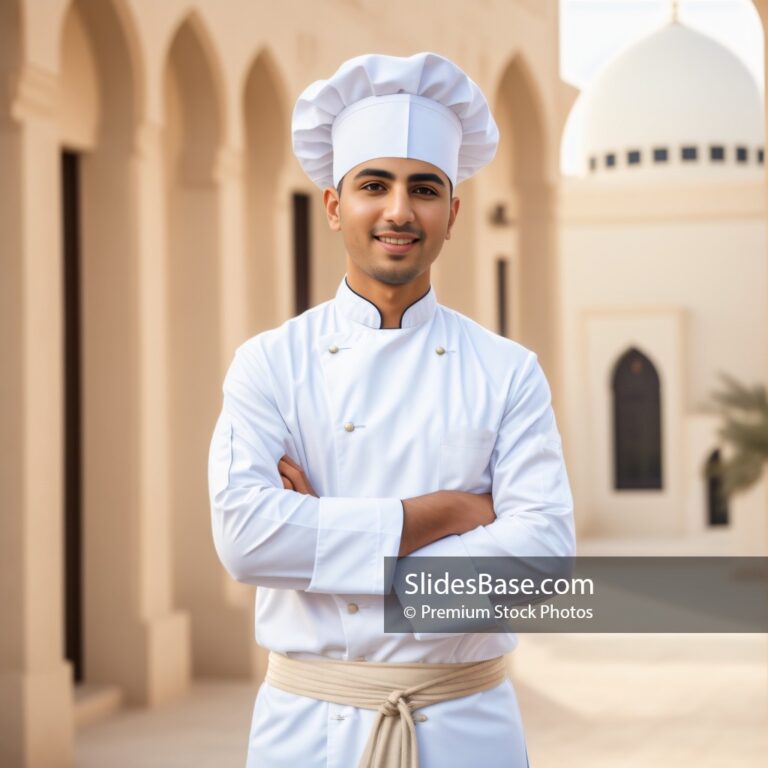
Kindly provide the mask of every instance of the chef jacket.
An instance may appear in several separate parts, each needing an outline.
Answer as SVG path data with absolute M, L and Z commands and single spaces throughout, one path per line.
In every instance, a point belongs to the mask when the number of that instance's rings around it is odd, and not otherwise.
M 447 536 L 412 553 L 427 556 L 501 556 L 572 555 L 575 549 L 572 502 L 547 382 L 533 352 L 438 304 L 432 289 L 404 311 L 399 328 L 384 329 L 378 308 L 350 288 L 343 279 L 334 299 L 244 343 L 237 351 L 224 381 L 224 403 L 211 440 L 209 476 L 214 544 L 222 562 L 234 579 L 256 585 L 256 640 L 268 649 L 300 658 L 362 661 L 450 663 L 495 658 L 515 648 L 515 634 L 444 632 L 438 634 L 384 633 L 383 594 L 387 587 L 383 558 L 398 555 L 403 521 L 402 500 L 443 489 L 492 494 L 496 521 L 458 536 Z M 246 768 L 349 768 L 358 764 L 376 712 L 299 696 L 263 683 L 255 701 Z M 421 768 L 526 768 L 528 761 L 522 717 L 510 679 L 490 690 L 426 707 L 414 716 Z M 284 489 L 276 466 L 285 453 L 301 465 L 319 498 Z
M 398 555 L 403 519 L 402 500 L 443 489 L 492 494 L 496 521 L 463 534 L 444 537 L 414 552 L 412 556 L 571 556 L 575 548 L 572 500 L 547 382 L 535 353 L 438 304 L 433 288 L 403 312 L 399 328 L 383 330 L 379 308 L 352 290 L 344 278 L 334 298 L 240 345 L 225 378 L 223 407 L 214 431 L 209 458 L 209 480 L 214 544 L 221 561 L 234 579 L 256 586 L 256 640 L 265 648 L 299 658 L 439 663 L 472 661 L 504 655 L 517 645 L 513 633 L 385 634 L 383 630 L 384 557 Z M 301 466 L 319 498 L 284 489 L 276 464 L 285 453 Z M 270 708 L 289 695 L 273 689 L 259 694 L 271 698 Z M 258 720 L 267 716 L 256 704 L 252 744 Z M 303 708 L 337 706 L 303 700 Z M 449 701 L 434 707 L 456 707 Z

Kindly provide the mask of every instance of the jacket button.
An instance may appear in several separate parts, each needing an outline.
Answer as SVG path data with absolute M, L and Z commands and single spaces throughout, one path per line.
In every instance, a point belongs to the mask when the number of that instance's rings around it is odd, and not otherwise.
M 435 350 L 435 352 L 439 355 L 444 355 L 446 351 L 442 346 L 438 346 Z
M 339 350 L 339 349 L 336 345 L 332 345 L 328 348 L 328 352 L 332 354 L 336 354 Z
M 414 722 L 425 722 L 429 719 L 426 715 L 422 714 L 418 714 L 413 717 Z
M 344 424 L 344 428 L 346 432 L 352 432 L 355 430 L 355 426 L 352 422 L 348 422 Z
M 348 613 L 352 614 L 356 614 L 359 610 L 359 606 L 355 603 L 348 603 L 347 605 L 347 609 Z

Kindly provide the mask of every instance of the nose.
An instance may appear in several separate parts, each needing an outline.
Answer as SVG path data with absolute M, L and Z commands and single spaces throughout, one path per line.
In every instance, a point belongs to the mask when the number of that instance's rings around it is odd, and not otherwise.
M 405 185 L 393 184 L 387 197 L 386 209 L 384 215 L 386 219 L 397 225 L 402 225 L 414 220 L 414 213 L 409 192 Z

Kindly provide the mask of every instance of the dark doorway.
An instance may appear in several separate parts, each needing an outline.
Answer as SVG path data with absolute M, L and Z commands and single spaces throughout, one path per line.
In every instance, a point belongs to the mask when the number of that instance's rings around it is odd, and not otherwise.
M 497 325 L 499 335 L 506 337 L 508 334 L 508 310 L 507 306 L 508 302 L 507 286 L 508 274 L 508 263 L 506 259 L 502 258 L 497 258 L 496 267 L 497 297 Z
M 309 223 L 310 205 L 310 199 L 308 195 L 303 193 L 293 193 L 293 219 L 294 279 L 294 308 L 297 315 L 310 308 L 310 258 L 310 227 Z
M 64 535 L 65 548 L 64 557 L 65 656 L 73 665 L 75 683 L 83 682 L 82 529 L 81 405 L 81 374 L 80 239 L 80 156 L 75 152 L 63 151 L 61 168 L 62 188 L 64 319 Z
M 615 490 L 639 489 L 662 489 L 660 383 L 657 371 L 649 359 L 639 350 L 632 348 L 623 355 L 615 367 L 612 384 L 613 392 L 614 430 L 614 472 Z
M 708 458 L 706 468 L 708 522 L 709 526 L 727 526 L 729 522 L 729 507 L 727 499 L 722 495 L 722 481 L 716 470 L 721 469 L 721 455 L 719 449 L 714 449 Z

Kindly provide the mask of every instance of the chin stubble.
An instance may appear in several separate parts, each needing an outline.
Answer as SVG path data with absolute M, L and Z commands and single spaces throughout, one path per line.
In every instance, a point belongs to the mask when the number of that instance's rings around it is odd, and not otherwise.
M 370 277 L 382 283 L 393 286 L 402 285 L 412 282 L 420 273 L 418 268 L 414 267 L 410 267 L 399 270 L 395 268 L 391 270 L 375 269 L 371 269 L 368 273 Z

